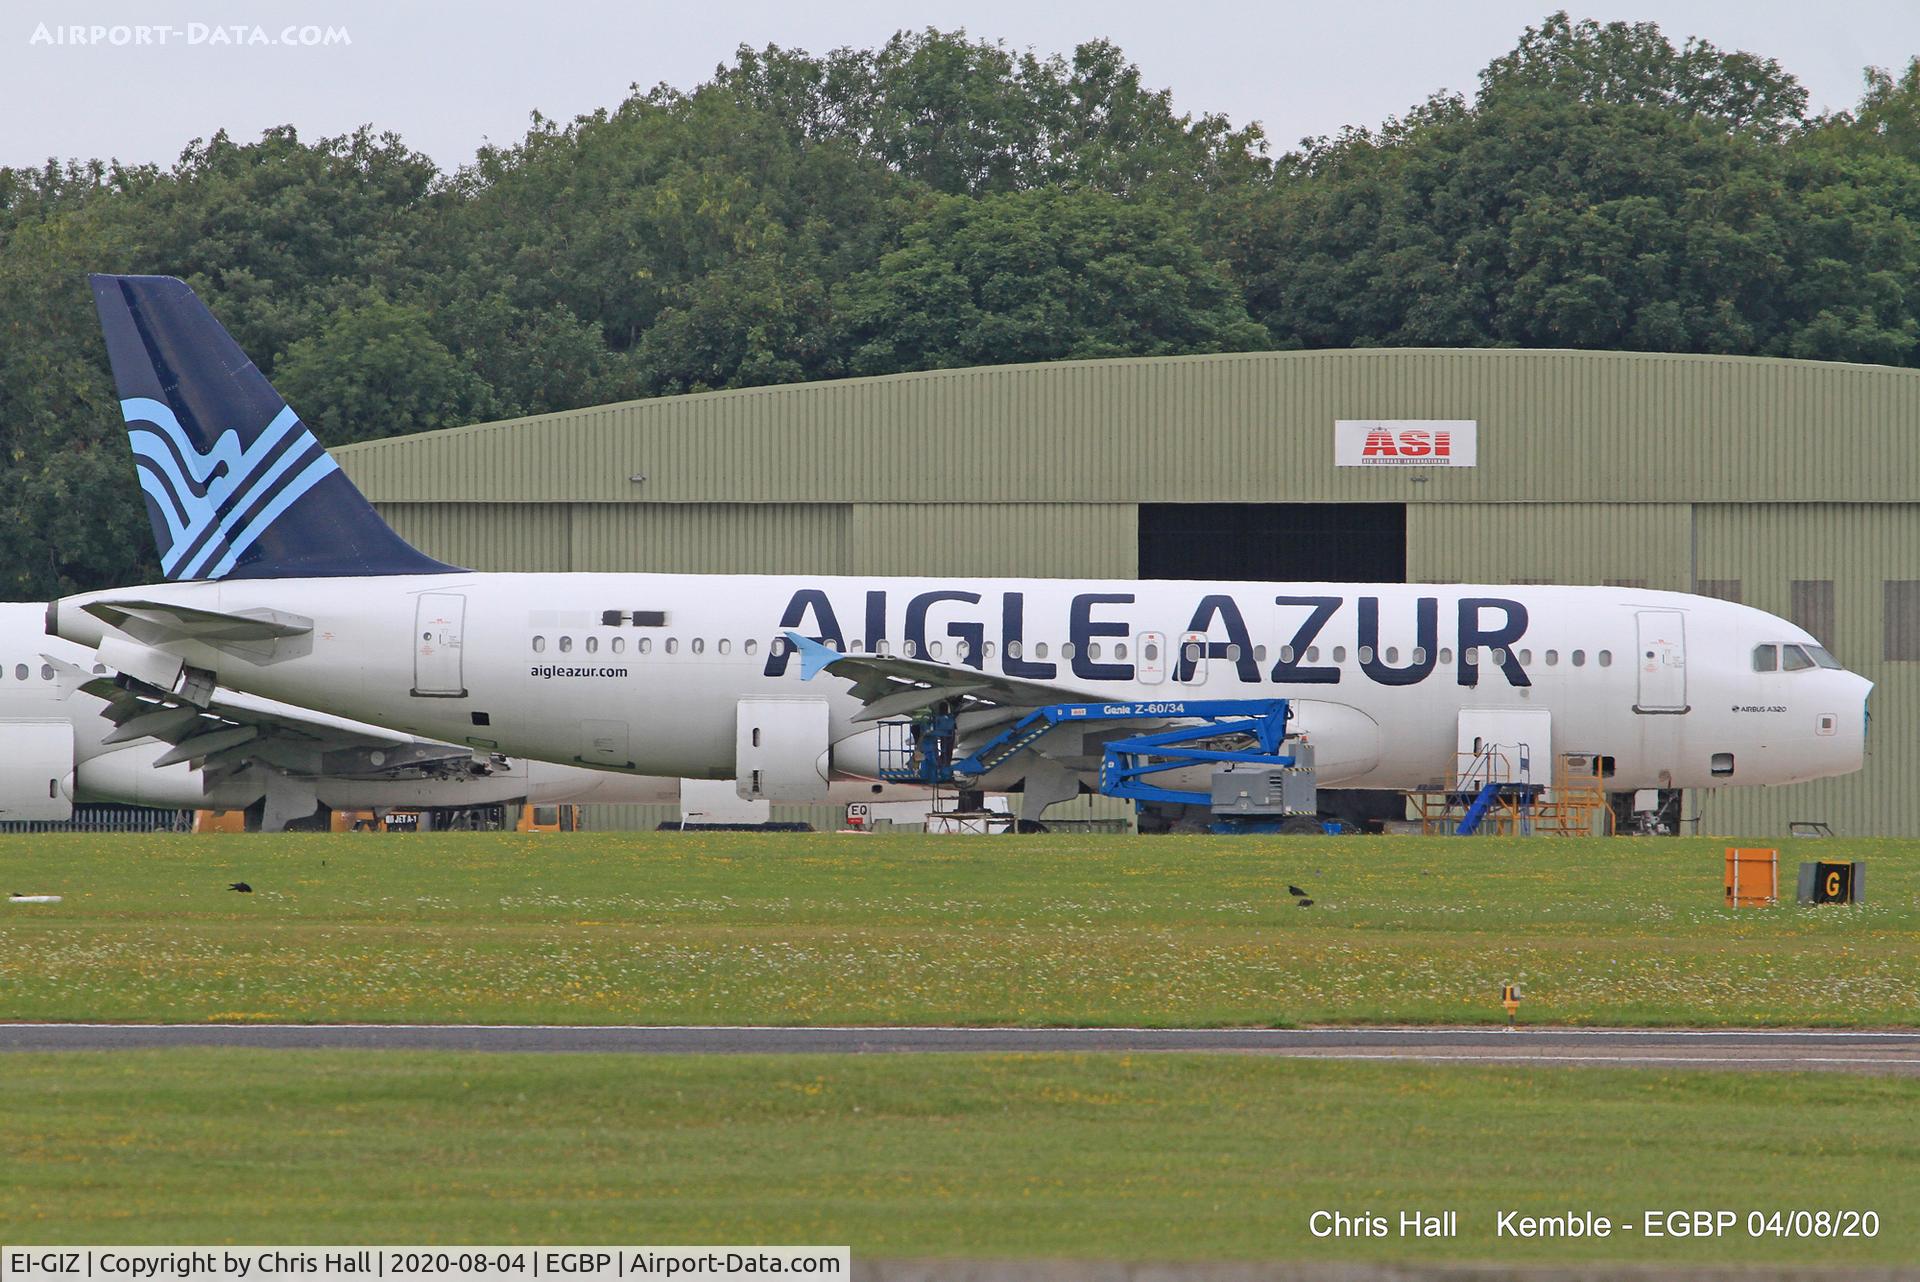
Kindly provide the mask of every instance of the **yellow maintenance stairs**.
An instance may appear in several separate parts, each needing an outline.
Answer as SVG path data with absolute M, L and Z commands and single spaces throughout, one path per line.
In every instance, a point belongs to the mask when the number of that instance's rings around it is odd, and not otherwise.
M 1588 753 L 1564 753 L 1557 756 L 1553 787 L 1528 793 L 1524 786 L 1495 793 L 1482 806 L 1474 832 L 1501 835 L 1612 836 L 1612 815 L 1599 772 L 1599 757 Z M 1408 794 L 1424 835 L 1454 835 L 1468 816 L 1479 793 L 1489 781 L 1516 779 L 1506 754 L 1496 747 L 1477 753 L 1459 753 L 1454 789 Z

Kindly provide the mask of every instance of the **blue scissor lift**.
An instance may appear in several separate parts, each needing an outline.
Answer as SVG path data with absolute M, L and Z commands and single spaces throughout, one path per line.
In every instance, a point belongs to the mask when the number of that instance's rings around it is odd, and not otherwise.
M 962 757 L 951 755 L 958 728 L 952 711 L 940 708 L 911 723 L 890 723 L 892 736 L 883 735 L 879 775 L 889 781 L 968 787 L 1003 762 L 1062 725 L 1149 719 L 1191 720 L 1197 724 L 1112 740 L 1104 744 L 1098 789 L 1101 794 L 1135 801 L 1210 806 L 1210 793 L 1167 787 L 1153 776 L 1199 765 L 1236 765 L 1280 769 L 1296 766 L 1296 754 L 1287 750 L 1290 709 L 1287 699 L 1257 700 L 1184 700 L 1051 704 L 1034 709 Z

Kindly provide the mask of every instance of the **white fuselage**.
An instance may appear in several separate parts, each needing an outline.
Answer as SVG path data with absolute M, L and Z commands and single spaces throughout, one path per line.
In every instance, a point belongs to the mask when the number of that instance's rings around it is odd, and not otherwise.
M 909 656 L 1108 700 L 1291 698 L 1318 753 L 1322 786 L 1418 790 L 1450 779 L 1474 714 L 1531 711 L 1551 714 L 1551 749 L 1610 758 L 1612 789 L 1779 784 L 1851 772 L 1863 763 L 1867 680 L 1839 668 L 1755 671 L 1756 645 L 1817 644 L 1804 630 L 1756 609 L 1693 595 L 1610 587 L 948 579 L 461 572 L 448 575 L 162 584 L 64 599 L 53 617 L 60 635 L 90 647 L 110 631 L 81 607 L 94 598 L 145 600 L 226 612 L 269 609 L 312 620 L 311 641 L 277 656 L 182 641 L 165 648 L 235 689 L 454 743 L 630 774 L 730 778 L 736 771 L 736 703 L 778 696 L 828 701 L 835 775 L 869 775 L 871 726 L 855 721 L 863 706 L 832 667 L 807 683 L 781 635 L 788 629 L 855 653 Z

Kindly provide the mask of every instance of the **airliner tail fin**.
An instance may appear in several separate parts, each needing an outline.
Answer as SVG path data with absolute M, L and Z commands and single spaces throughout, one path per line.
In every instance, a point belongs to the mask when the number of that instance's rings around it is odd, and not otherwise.
M 315 577 L 456 572 L 412 547 L 389 527 L 186 283 L 172 277 L 93 275 L 91 281 L 141 486 L 166 577 L 171 580 Z

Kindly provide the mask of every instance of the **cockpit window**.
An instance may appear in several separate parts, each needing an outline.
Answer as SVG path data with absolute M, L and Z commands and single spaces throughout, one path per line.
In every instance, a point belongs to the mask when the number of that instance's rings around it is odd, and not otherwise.
M 1815 646 L 1808 646 L 1804 648 L 1819 667 L 1827 669 L 1843 670 L 1843 665 L 1823 647 Z
M 1777 646 L 1770 644 L 1756 646 L 1753 653 L 1753 670 L 1757 672 L 1772 672 L 1777 670 L 1778 666 Z
M 1797 671 L 1809 669 L 1815 666 L 1814 660 L 1809 656 L 1805 648 L 1799 645 L 1783 645 L 1782 650 L 1782 670 L 1787 671 Z

